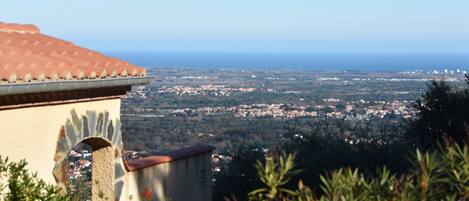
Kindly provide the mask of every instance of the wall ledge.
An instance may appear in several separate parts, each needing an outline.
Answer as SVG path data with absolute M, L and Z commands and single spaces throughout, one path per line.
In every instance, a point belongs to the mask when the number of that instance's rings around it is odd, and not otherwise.
M 158 155 L 150 156 L 143 158 L 131 161 L 126 161 L 125 166 L 128 171 L 135 171 L 149 167 L 155 166 L 161 164 L 171 162 L 182 159 L 187 158 L 198 155 L 213 151 L 215 148 L 214 146 L 206 145 L 200 145 L 178 150 L 171 152 L 166 155 Z

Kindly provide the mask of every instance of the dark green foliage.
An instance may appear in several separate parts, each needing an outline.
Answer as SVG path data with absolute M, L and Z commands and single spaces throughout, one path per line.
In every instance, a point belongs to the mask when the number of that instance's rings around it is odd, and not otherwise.
M 303 170 L 303 171 L 294 177 L 302 179 L 305 185 L 312 186 L 318 186 L 321 182 L 319 175 L 323 173 L 345 167 L 359 168 L 368 177 L 375 176 L 377 167 L 386 165 L 394 173 L 402 173 L 407 171 L 411 165 L 408 159 L 412 149 L 397 131 L 398 127 L 393 126 L 392 122 L 380 124 L 377 121 L 373 122 L 355 122 L 331 119 L 322 121 L 307 122 L 313 124 L 310 129 L 305 130 L 302 122 L 303 127 L 291 126 L 286 126 L 282 143 L 269 147 L 269 153 L 275 153 L 285 151 L 291 153 L 296 153 L 297 166 Z M 244 175 L 244 177 L 253 178 L 254 170 L 252 163 L 249 165 L 240 161 L 255 161 L 256 159 L 263 160 L 265 156 L 262 154 L 249 154 L 250 149 L 242 149 L 245 145 L 227 152 L 237 156 L 237 162 L 233 163 L 228 162 L 221 168 L 221 172 L 217 176 L 217 180 L 227 181 L 222 185 L 216 181 L 214 189 L 215 193 L 222 192 L 215 196 L 215 200 L 224 200 L 219 195 L 228 196 L 231 191 L 235 196 L 241 200 L 245 200 L 244 195 L 248 193 L 250 189 L 244 187 L 249 186 L 253 186 L 252 180 L 239 180 L 236 175 Z M 231 166 L 237 166 L 233 169 Z
M 337 169 L 343 167 L 351 167 L 360 169 L 368 176 L 373 176 L 377 167 L 385 165 L 389 167 L 392 172 L 405 172 L 410 166 L 408 159 L 409 154 L 411 150 L 409 145 L 405 142 L 401 141 L 397 136 L 344 136 L 330 135 L 304 134 L 302 139 L 295 138 L 293 145 L 294 149 L 290 149 L 291 153 L 296 153 L 298 164 L 304 171 L 297 176 L 303 180 L 305 184 L 315 186 L 320 182 L 319 175 L 327 171 Z
M 337 104 L 335 108 L 340 111 L 346 110 L 345 109 L 345 105 L 341 103 L 342 104 Z
M 444 145 L 452 142 L 456 142 L 460 145 L 464 144 L 467 140 L 469 135 L 469 77 L 466 75 L 466 86 L 462 87 L 458 87 L 457 85 L 452 85 L 444 81 L 432 81 L 423 95 L 422 98 L 417 101 L 416 109 L 419 110 L 418 118 L 414 121 L 412 123 L 408 130 L 407 135 L 409 139 L 413 140 L 417 147 L 424 149 L 429 149 L 436 148 L 440 144 Z
M 260 187 L 260 182 L 256 176 L 256 170 L 254 164 L 258 161 L 264 161 L 264 154 L 262 150 L 252 145 L 241 145 L 239 146 L 233 147 L 231 151 L 232 155 L 231 154 L 232 159 L 230 163 L 223 163 L 221 167 L 222 171 L 220 172 L 215 172 L 214 177 L 215 177 L 214 200 L 224 200 L 225 197 L 233 197 L 240 198 L 240 200 L 247 200 L 246 194 L 252 189 Z

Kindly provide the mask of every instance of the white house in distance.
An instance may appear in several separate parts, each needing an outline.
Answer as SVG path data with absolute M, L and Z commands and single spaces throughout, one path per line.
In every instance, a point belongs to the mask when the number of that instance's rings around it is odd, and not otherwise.
M 166 200 L 179 201 L 196 200 L 204 201 L 211 200 L 211 154 L 213 146 L 197 146 L 177 151 L 161 156 L 152 156 L 128 162 L 122 157 L 123 147 L 120 120 L 121 97 L 129 91 L 132 85 L 142 85 L 150 82 L 151 77 L 147 76 L 146 69 L 102 54 L 98 52 L 77 46 L 72 43 L 42 34 L 36 26 L 0 23 L 0 155 L 14 161 L 25 159 L 30 170 L 38 173 L 38 176 L 48 182 L 55 183 L 64 190 L 67 183 L 66 170 L 67 155 L 74 146 L 81 142 L 88 144 L 92 147 L 92 200 L 101 200 L 97 192 L 102 192 L 110 200 L 142 200 L 143 193 L 152 195 L 152 200 Z

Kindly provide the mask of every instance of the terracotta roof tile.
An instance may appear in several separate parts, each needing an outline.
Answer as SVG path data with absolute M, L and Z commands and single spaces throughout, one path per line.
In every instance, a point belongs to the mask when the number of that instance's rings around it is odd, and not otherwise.
M 66 80 L 79 79 L 91 79 L 136 76 L 146 76 L 146 69 L 114 58 L 109 57 L 95 51 L 74 45 L 73 43 L 42 34 L 36 26 L 32 25 L 9 24 L 0 22 L 0 83 L 25 82 Z

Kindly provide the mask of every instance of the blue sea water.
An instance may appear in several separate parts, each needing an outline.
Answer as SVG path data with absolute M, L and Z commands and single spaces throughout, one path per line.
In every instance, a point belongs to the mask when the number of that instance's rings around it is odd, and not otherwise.
M 252 69 L 286 69 L 299 70 L 322 71 L 350 70 L 373 71 L 400 71 L 421 70 L 428 71 L 435 70 L 452 69 L 469 70 L 469 54 L 361 54 L 281 54 L 277 53 L 273 54 L 261 53 L 177 53 L 147 52 L 109 52 L 108 54 L 131 62 L 138 65 L 149 67 L 163 67 L 196 68 L 210 69 L 225 68 Z

